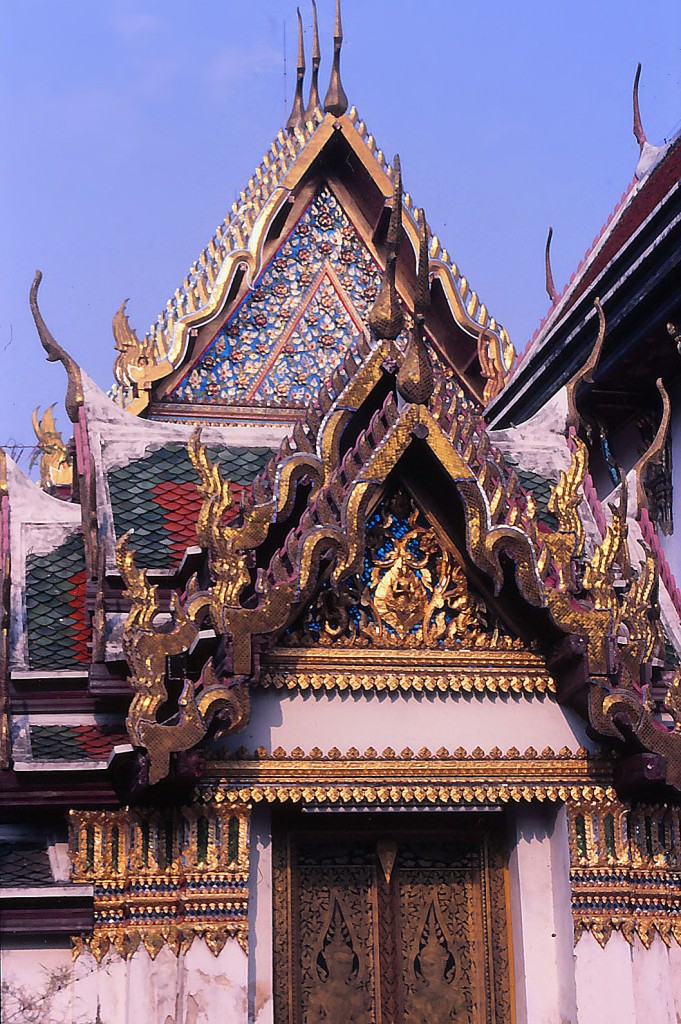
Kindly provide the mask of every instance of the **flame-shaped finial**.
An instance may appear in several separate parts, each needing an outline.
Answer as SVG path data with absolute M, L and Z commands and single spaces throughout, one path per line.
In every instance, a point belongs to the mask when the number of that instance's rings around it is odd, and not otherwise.
M 78 365 L 56 340 L 47 326 L 40 310 L 38 302 L 38 292 L 43 273 L 37 269 L 29 292 L 29 304 L 41 343 L 46 352 L 48 361 L 52 362 L 57 361 L 61 362 L 67 374 L 68 384 L 65 400 L 65 406 L 71 422 L 76 422 L 78 418 L 78 411 L 84 400 L 81 371 Z
M 320 100 L 318 88 L 318 78 L 321 59 L 319 39 L 316 0 L 312 0 L 313 16 L 313 32 L 312 65 L 311 83 L 308 104 L 303 116 L 306 122 L 312 119 L 314 113 L 320 106 Z
M 334 32 L 334 54 L 330 81 L 324 103 L 324 111 L 336 117 L 342 116 L 348 108 L 348 99 L 342 85 L 340 73 L 340 60 L 343 38 L 342 29 L 340 0 L 336 0 L 336 12 Z
M 642 151 L 647 138 L 642 126 L 640 111 L 638 90 L 642 66 L 640 62 L 638 62 L 633 87 L 633 132 L 641 151 Z
M 553 233 L 552 227 L 549 227 L 545 249 L 545 287 L 552 304 L 555 304 L 558 298 L 558 294 L 554 282 L 551 264 L 550 249 Z
M 397 260 L 402 222 L 402 181 L 399 155 L 396 155 L 393 162 L 394 174 L 394 183 L 393 200 L 387 236 L 386 268 L 376 300 L 368 316 L 368 323 L 376 338 L 381 339 L 394 340 L 399 336 L 404 324 L 404 318 L 397 294 L 395 279 Z
M 399 395 L 408 403 L 427 405 L 433 393 L 434 381 L 432 365 L 425 341 L 425 320 L 430 304 L 429 261 L 429 246 L 428 229 L 424 211 L 420 209 L 418 218 L 419 226 L 419 258 L 417 274 L 417 287 L 415 305 L 415 324 L 406 350 L 405 357 L 397 375 L 396 384 Z
M 297 8 L 298 28 L 298 47 L 297 66 L 296 89 L 292 109 L 286 124 L 286 128 L 290 133 L 300 123 L 304 116 L 303 89 L 303 85 L 306 67 L 305 66 L 302 17 L 299 8 Z
M 639 102 L 639 84 L 641 72 L 641 65 L 639 61 L 635 75 L 633 89 L 633 132 L 639 146 L 640 154 L 634 173 L 636 180 L 641 181 L 663 159 L 669 149 L 670 143 L 660 146 L 656 146 L 649 143 L 642 125 Z

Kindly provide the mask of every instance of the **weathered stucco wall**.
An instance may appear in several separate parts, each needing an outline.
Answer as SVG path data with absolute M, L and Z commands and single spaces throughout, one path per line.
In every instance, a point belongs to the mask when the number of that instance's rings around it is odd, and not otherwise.
M 195 940 L 188 952 L 177 957 L 166 947 L 152 961 L 145 949 L 139 949 L 128 962 L 109 952 L 100 965 L 90 955 L 82 955 L 73 964 L 69 949 L 5 948 L 1 960 L 3 984 L 10 987 L 3 997 L 2 1024 L 21 1024 L 34 1018 L 44 1024 L 93 1024 L 97 1019 L 103 1024 L 219 1024 L 246 1021 L 248 996 L 247 957 L 235 939 L 229 939 L 217 958 L 213 955 L 202 940 Z M 17 997 L 21 992 L 40 1010 L 40 1016 L 33 1018 L 20 1008 Z

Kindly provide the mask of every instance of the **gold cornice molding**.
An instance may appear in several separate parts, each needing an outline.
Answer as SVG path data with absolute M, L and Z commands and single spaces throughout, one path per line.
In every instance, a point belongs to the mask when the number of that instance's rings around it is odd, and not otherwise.
M 433 650 L 377 650 L 369 648 L 344 649 L 331 647 L 306 649 L 277 647 L 267 655 L 259 682 L 261 686 L 292 690 L 350 690 L 370 692 L 394 691 L 409 692 L 451 692 L 496 694 L 521 693 L 553 696 L 556 691 L 555 682 L 547 671 L 541 658 L 531 652 L 500 650 L 476 650 L 456 652 Z
M 325 755 L 316 747 L 307 754 L 298 747 L 289 754 L 279 748 L 271 754 L 262 748 L 230 761 L 208 761 L 196 800 L 219 804 L 291 803 L 307 805 L 332 804 L 352 806 L 356 804 L 442 806 L 461 804 L 501 804 L 531 800 L 550 801 L 587 800 L 597 802 L 614 798 L 610 761 L 589 755 L 582 747 L 576 753 L 564 748 L 556 754 L 550 747 L 539 753 L 531 747 L 522 754 L 515 747 L 505 753 L 495 747 L 486 754 L 480 747 L 468 754 L 462 747 L 452 753 L 441 747 L 435 754 L 424 748 L 416 754 L 407 747 L 400 754 L 388 748 L 380 755 L 372 747 L 363 753 L 353 748 L 343 754 L 335 747 Z

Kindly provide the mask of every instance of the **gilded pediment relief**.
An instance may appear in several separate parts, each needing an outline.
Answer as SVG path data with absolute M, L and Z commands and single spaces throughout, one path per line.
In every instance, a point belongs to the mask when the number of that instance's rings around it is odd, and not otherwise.
M 398 489 L 382 500 L 367 522 L 363 568 L 336 586 L 327 580 L 304 615 L 283 638 L 282 647 L 316 647 L 392 649 L 428 649 L 445 651 L 524 650 L 522 641 L 511 634 L 496 614 L 470 585 L 459 553 L 446 546 L 437 529 L 405 490 Z

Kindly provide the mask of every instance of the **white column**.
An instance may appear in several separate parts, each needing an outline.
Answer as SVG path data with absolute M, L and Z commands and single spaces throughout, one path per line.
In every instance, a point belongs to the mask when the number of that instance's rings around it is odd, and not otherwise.
M 518 809 L 515 825 L 515 843 L 509 863 L 517 1017 L 517 1024 L 577 1024 L 569 871 L 569 851 L 565 810 L 522 806 Z
M 272 849 L 271 818 L 269 807 L 257 806 L 252 809 L 250 830 L 251 842 L 251 860 L 249 888 L 249 985 L 248 1018 L 249 1024 L 273 1024 L 273 932 L 272 909 Z

